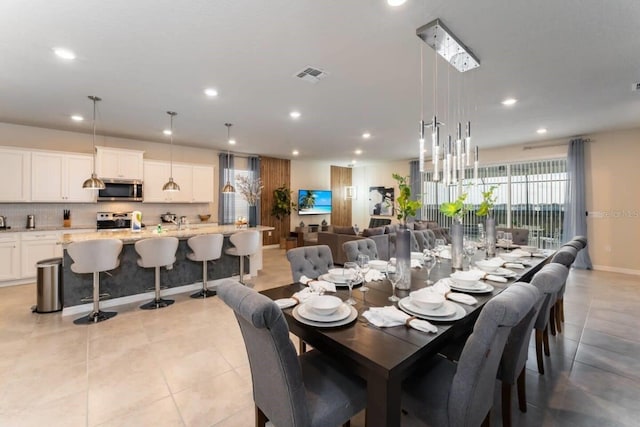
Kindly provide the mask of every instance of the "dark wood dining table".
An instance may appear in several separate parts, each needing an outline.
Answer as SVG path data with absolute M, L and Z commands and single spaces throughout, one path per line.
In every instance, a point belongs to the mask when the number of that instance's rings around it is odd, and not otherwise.
M 390 305 L 391 285 L 387 280 L 367 282 L 368 292 L 361 292 L 354 286 L 353 295 L 357 302 L 355 306 L 358 312 L 358 319 L 347 325 L 334 328 L 311 326 L 298 321 L 292 315 L 293 308 L 283 310 L 291 332 L 308 344 L 332 358 L 341 366 L 367 380 L 366 426 L 401 426 L 401 388 L 403 380 L 427 364 L 432 356 L 446 351 L 448 346 L 465 338 L 470 333 L 483 305 L 511 284 L 520 281 L 528 282 L 549 258 L 528 257 L 526 269 L 514 270 L 516 277 L 508 279 L 508 283 L 487 282 L 495 288 L 491 293 L 473 295 L 479 302 L 473 306 L 459 304 L 467 313 L 463 318 L 454 322 L 442 322 L 430 321 L 439 328 L 437 333 L 427 333 L 403 326 L 379 328 L 369 323 L 360 315 L 369 308 Z M 294 283 L 260 292 L 272 299 L 287 298 L 304 288 L 300 283 Z M 396 290 L 396 294 L 401 298 L 416 290 L 425 286 L 426 271 L 415 267 L 412 271 L 411 290 Z M 452 271 L 450 261 L 442 260 L 431 272 L 431 279 L 435 281 L 450 275 Z M 346 299 L 349 289 L 338 287 L 337 296 Z

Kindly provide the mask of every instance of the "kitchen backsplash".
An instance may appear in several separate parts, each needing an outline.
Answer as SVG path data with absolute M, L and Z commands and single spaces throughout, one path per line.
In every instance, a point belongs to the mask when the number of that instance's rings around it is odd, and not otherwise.
M 75 228 L 96 228 L 96 212 L 130 212 L 136 210 L 142 211 L 142 222 L 146 225 L 155 225 L 160 222 L 160 215 L 167 212 L 171 212 L 179 217 L 184 215 L 192 223 L 200 223 L 199 214 L 211 214 L 210 222 L 216 222 L 217 214 L 210 211 L 210 205 L 206 203 L 198 204 L 183 204 L 175 203 L 169 204 L 110 202 L 101 202 L 92 204 L 72 203 L 23 203 L 0 203 L 0 215 L 7 217 L 6 225 L 17 230 L 26 228 L 27 215 L 35 215 L 36 229 L 40 227 L 63 227 L 63 212 L 66 208 L 71 212 L 71 226 Z

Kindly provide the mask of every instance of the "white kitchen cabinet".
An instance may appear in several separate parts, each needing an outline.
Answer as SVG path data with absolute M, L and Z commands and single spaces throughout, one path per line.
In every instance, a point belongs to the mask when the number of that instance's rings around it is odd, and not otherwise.
M 92 173 L 93 160 L 92 156 L 77 154 L 67 154 L 63 153 L 38 151 L 31 154 L 31 202 L 79 202 L 88 203 L 96 201 L 96 195 L 94 191 L 83 189 L 82 184 Z
M 0 148 L 0 182 L 10 183 L 10 185 L 4 185 L 0 187 L 0 202 L 28 202 L 31 198 L 31 152 L 24 150 L 18 150 L 7 148 Z
M 62 256 L 62 246 L 58 244 L 62 233 L 59 231 L 41 232 L 33 231 L 31 232 L 25 232 L 21 233 L 20 257 L 21 261 L 21 278 L 27 278 L 36 277 L 37 272 L 36 263 L 45 259 Z
M 168 180 L 170 172 L 170 167 L 168 162 L 144 160 L 144 173 L 143 186 L 144 202 L 158 203 L 171 202 L 168 198 L 167 193 L 162 190 L 164 183 Z
M 214 168 L 211 166 L 207 166 L 193 165 L 193 193 L 192 202 L 199 203 L 209 203 L 213 201 L 214 187 Z
M 0 236 L 0 281 L 20 279 L 20 238 L 19 233 L 2 233 Z
M 177 203 L 189 203 L 192 201 L 193 187 L 192 180 L 193 182 L 193 167 L 190 165 L 173 163 L 173 176 L 174 180 L 180 187 L 180 191 L 176 192 L 168 192 L 167 194 L 171 201 Z
M 118 149 L 103 147 L 96 147 L 96 173 L 100 178 L 119 179 L 129 179 L 142 180 L 144 175 L 143 170 L 143 152 L 134 150 Z
M 213 201 L 213 167 L 198 165 L 179 163 L 173 163 L 173 177 L 175 182 L 179 185 L 181 190 L 178 192 L 164 192 L 162 188 L 169 178 L 171 174 L 171 166 L 169 162 L 150 160 L 144 160 L 144 202 L 151 203 L 207 203 Z

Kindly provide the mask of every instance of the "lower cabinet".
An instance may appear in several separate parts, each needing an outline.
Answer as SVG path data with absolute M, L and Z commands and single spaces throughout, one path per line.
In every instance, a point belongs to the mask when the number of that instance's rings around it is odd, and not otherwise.
M 20 237 L 19 233 L 3 233 L 0 237 L 0 281 L 20 279 Z
M 22 233 L 21 246 L 21 277 L 24 278 L 36 277 L 37 273 L 36 263 L 45 259 L 62 256 L 62 246 L 58 244 L 62 232 L 56 231 L 54 232 L 26 232 Z

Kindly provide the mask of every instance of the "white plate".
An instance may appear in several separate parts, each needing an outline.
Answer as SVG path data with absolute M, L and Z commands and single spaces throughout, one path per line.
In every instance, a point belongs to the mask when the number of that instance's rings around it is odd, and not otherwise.
M 385 271 L 388 263 L 388 261 L 380 260 L 370 260 L 369 263 L 370 267 L 377 270 L 381 271 Z
M 466 316 L 466 312 L 464 308 L 458 304 L 452 302 L 456 309 L 455 313 L 449 316 L 432 316 L 419 313 L 412 310 L 403 302 L 410 297 L 405 297 L 398 302 L 398 307 L 407 313 L 413 316 L 424 319 L 434 321 L 440 321 L 445 322 L 458 320 Z
M 411 252 L 410 257 L 411 255 L 411 259 L 415 259 L 421 261 L 423 260 L 424 256 L 422 252 Z
M 322 280 L 327 281 L 333 283 L 337 286 L 343 287 L 347 287 L 348 286 L 345 281 L 339 280 L 334 279 L 331 275 L 327 274 L 326 274 L 319 276 L 319 280 Z M 358 278 L 353 284 L 354 286 L 358 284 L 362 283 L 362 279 Z
M 402 304 L 408 309 L 414 312 L 435 317 L 445 317 L 453 315 L 456 311 L 455 304 L 449 301 L 444 301 L 442 305 L 438 308 L 434 310 L 420 307 L 411 301 L 411 296 L 401 299 Z
M 512 277 L 516 276 L 516 273 L 511 270 L 501 267 L 500 267 L 493 272 L 487 274 L 505 277 Z
M 281 298 L 273 301 L 282 309 L 285 309 L 296 305 L 297 303 L 296 299 L 290 298 Z
M 358 317 L 358 313 L 354 306 L 344 304 L 350 311 L 347 317 L 341 320 L 332 322 L 321 322 L 310 320 L 300 315 L 299 310 L 303 305 L 296 306 L 292 311 L 292 314 L 295 319 L 300 322 L 311 326 L 322 327 L 336 327 L 346 325 L 354 321 Z
M 311 320 L 317 322 L 334 322 L 342 320 L 348 317 L 350 313 L 351 306 L 347 304 L 341 304 L 337 310 L 330 315 L 322 315 L 315 312 L 306 304 L 301 304 L 297 310 L 299 315 L 303 317 L 308 320 Z
M 452 290 L 455 290 L 467 293 L 485 293 L 492 292 L 495 288 L 491 285 L 483 282 L 479 282 L 478 281 L 479 285 L 475 287 L 464 287 L 459 286 L 451 280 L 449 284 Z

